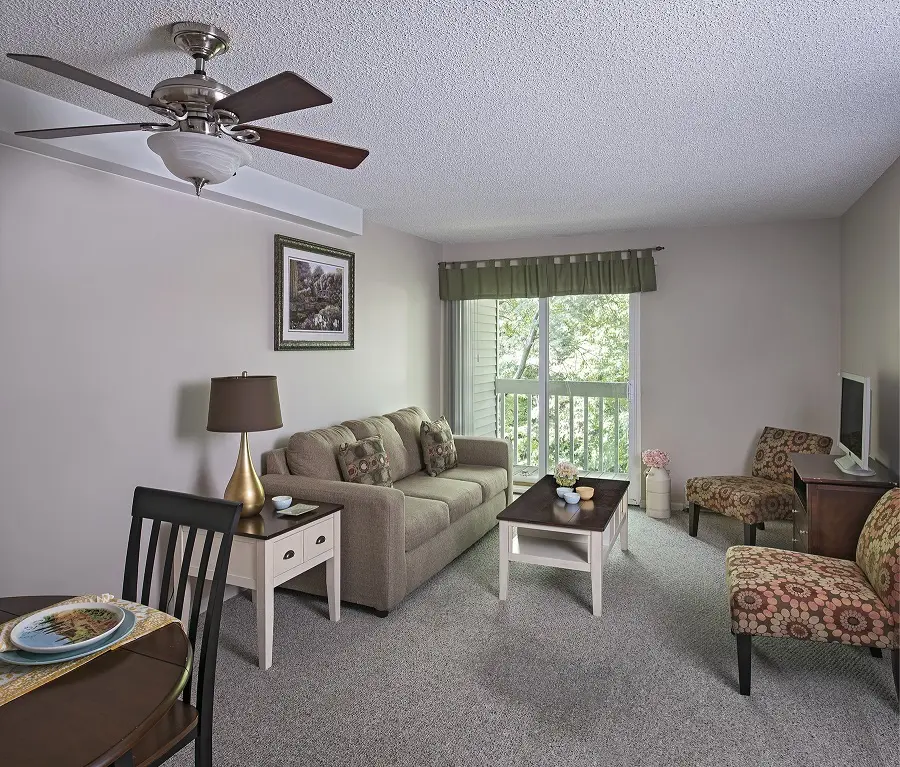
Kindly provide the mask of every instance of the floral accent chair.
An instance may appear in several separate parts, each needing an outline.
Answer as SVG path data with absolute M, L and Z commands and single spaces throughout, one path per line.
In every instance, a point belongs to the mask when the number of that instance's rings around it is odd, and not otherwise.
M 741 695 L 750 695 L 751 636 L 783 637 L 822 642 L 832 642 L 867 647 L 879 658 L 883 649 L 890 649 L 894 682 L 900 696 L 900 529 L 900 489 L 892 489 L 881 498 L 871 512 L 860 535 L 855 562 L 846 560 L 763 547 L 737 546 L 729 548 L 726 554 L 726 578 L 730 601 L 732 633 L 736 635 Z
M 689 535 L 697 537 L 700 507 L 741 520 L 744 524 L 744 545 L 755 545 L 757 527 L 764 527 L 764 521 L 790 519 L 794 506 L 793 469 L 789 453 L 829 454 L 833 443 L 832 438 L 812 433 L 777 428 L 766 426 L 757 443 L 751 476 L 718 476 L 689 478 L 686 483 L 686 496 L 689 506 Z

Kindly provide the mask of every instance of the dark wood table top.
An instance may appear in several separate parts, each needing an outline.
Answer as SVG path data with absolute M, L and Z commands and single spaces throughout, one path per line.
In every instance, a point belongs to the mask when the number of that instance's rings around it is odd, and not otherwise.
M 842 484 L 859 486 L 883 487 L 887 489 L 897 486 L 898 480 L 897 475 L 874 459 L 869 459 L 869 467 L 875 470 L 875 474 L 871 476 L 860 476 L 843 473 L 835 464 L 834 460 L 840 456 L 836 455 L 791 453 L 790 456 L 794 469 L 801 480 L 808 484 Z
M 21 767 L 99 767 L 109 765 L 132 749 L 134 745 L 171 707 L 186 684 L 191 666 L 191 650 L 185 634 L 177 624 L 170 624 L 118 649 L 104 654 L 66 674 L 0 707 L 0 764 Z M 0 597 L 0 623 L 64 600 L 65 596 Z
M 261 512 L 257 515 L 240 519 L 235 532 L 239 536 L 267 540 L 287 533 L 321 519 L 343 509 L 343 505 L 310 501 L 294 498 L 291 505 L 301 504 L 318 506 L 316 509 L 297 516 L 283 515 L 278 514 L 271 500 L 271 496 L 266 496 L 266 500 Z
M 579 479 L 576 486 L 589 486 L 595 489 L 594 497 L 589 501 L 582 501 L 577 505 L 568 505 L 555 494 L 557 486 L 553 475 L 548 474 L 527 490 L 498 515 L 497 519 L 503 521 L 572 528 L 587 531 L 604 531 L 626 493 L 630 483 L 626 481 L 588 478 Z

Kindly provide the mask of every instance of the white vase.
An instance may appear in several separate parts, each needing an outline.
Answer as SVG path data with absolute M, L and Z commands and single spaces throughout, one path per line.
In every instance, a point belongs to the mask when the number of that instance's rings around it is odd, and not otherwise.
M 657 519 L 667 519 L 671 516 L 670 497 L 670 477 L 666 469 L 653 467 L 649 470 L 646 477 L 646 497 L 645 502 L 647 516 Z

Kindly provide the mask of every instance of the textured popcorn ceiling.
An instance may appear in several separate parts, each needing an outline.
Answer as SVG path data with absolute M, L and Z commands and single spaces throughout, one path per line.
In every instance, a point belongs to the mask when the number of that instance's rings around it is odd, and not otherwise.
M 431 2 L 408 0 L 282 0 L 160 3 L 143 0 L 22 0 L 0 16 L 0 50 L 49 55 L 148 93 L 159 80 L 190 71 L 190 59 L 169 45 L 166 26 L 177 20 L 202 20 L 222 26 L 232 35 L 232 51 L 209 64 L 210 75 L 237 89 L 282 70 L 294 70 L 333 96 L 335 104 L 262 122 L 267 125 L 366 147 L 372 154 L 357 171 L 346 171 L 261 149 L 252 150 L 256 168 L 365 208 L 368 218 L 439 241 L 454 242 L 668 224 L 708 224 L 840 215 L 900 155 L 900 5 L 897 0 L 840 2 L 623 0 L 447 0 Z M 130 103 L 3 58 L 0 77 L 125 121 L 153 119 L 150 113 Z

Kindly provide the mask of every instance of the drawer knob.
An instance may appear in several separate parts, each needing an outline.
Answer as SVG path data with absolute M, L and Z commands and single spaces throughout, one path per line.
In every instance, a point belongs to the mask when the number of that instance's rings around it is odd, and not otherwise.
M 325 536 L 321 535 L 316 539 L 315 543 L 317 544 L 321 544 L 325 542 L 326 538 Z
M 294 557 L 295 553 L 293 550 L 287 550 L 283 556 L 283 559 L 286 560 L 290 559 Z

